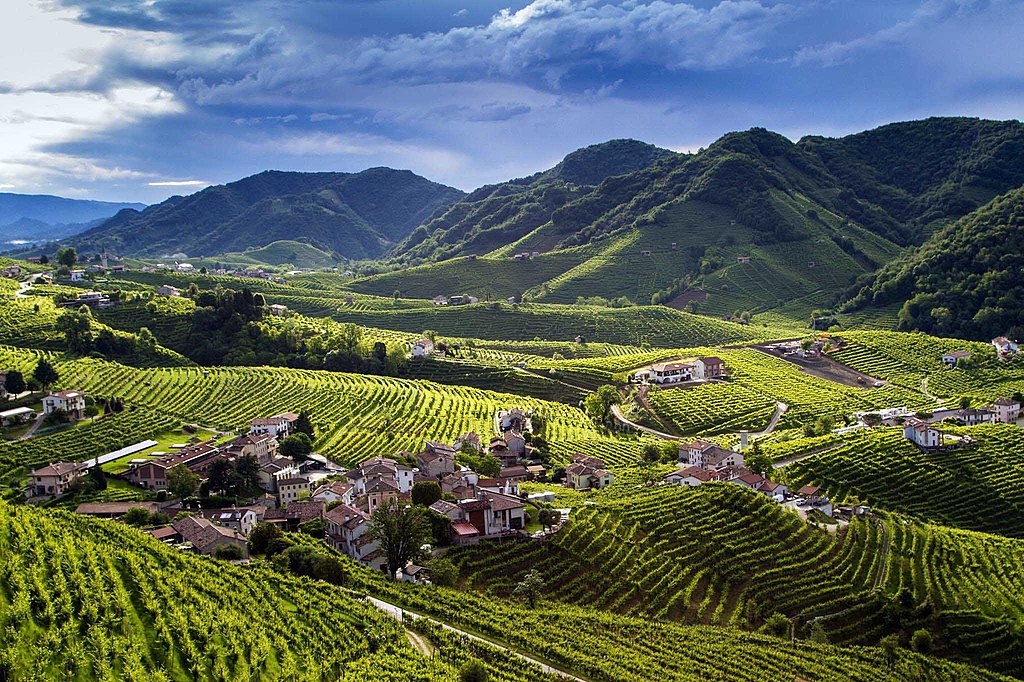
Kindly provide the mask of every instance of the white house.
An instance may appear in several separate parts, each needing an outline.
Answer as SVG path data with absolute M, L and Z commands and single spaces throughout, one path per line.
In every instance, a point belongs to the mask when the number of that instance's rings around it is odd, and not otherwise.
M 277 479 L 278 501 L 279 505 L 284 506 L 292 502 L 299 501 L 303 493 L 309 493 L 310 489 L 310 483 L 308 479 L 297 477 Z
M 32 408 L 26 407 L 19 407 L 0 412 L 0 423 L 4 426 L 16 423 L 25 423 L 36 417 L 36 413 Z
M 179 272 L 194 272 L 194 266 L 189 263 L 178 263 L 175 269 Z
M 944 354 L 941 358 L 941 361 L 947 366 L 951 368 L 955 368 L 960 360 L 964 360 L 970 358 L 972 354 L 969 351 L 958 350 Z
M 611 485 L 614 480 L 614 475 L 606 469 L 603 461 L 595 457 L 578 454 L 572 457 L 572 463 L 565 468 L 566 485 L 572 489 L 581 490 L 599 489 Z
M 765 481 L 757 491 L 777 501 L 781 501 L 784 500 L 788 492 L 788 488 L 783 484 L 772 481 Z
M 259 418 L 251 420 L 249 433 L 255 435 L 267 434 L 275 437 L 279 440 L 291 435 L 295 432 L 295 428 L 299 415 L 291 412 L 286 412 L 266 418 Z
M 931 448 L 940 446 L 942 442 L 942 434 L 928 423 L 919 419 L 913 418 L 906 421 L 904 427 L 904 437 L 914 443 L 923 448 Z
M 725 373 L 725 365 L 723 360 L 718 357 L 713 356 L 697 359 L 693 364 L 693 378 L 700 380 L 718 379 L 724 377 Z
M 682 464 L 687 464 L 709 470 L 713 470 L 726 467 L 744 467 L 745 458 L 741 453 L 725 449 L 705 441 L 696 441 L 691 443 L 680 444 L 678 460 Z
M 181 293 L 178 288 L 168 284 L 164 284 L 157 288 L 157 294 L 159 295 L 171 297 L 180 297 Z
M 61 391 L 45 396 L 42 400 L 44 414 L 51 414 L 57 410 L 61 410 L 74 418 L 78 419 L 82 418 L 85 407 L 85 397 L 83 393 L 75 391 Z
M 244 507 L 240 508 L 223 509 L 215 513 L 213 520 L 220 526 L 238 531 L 242 535 L 247 537 L 257 524 L 259 516 L 254 509 Z
M 36 470 L 31 471 L 29 476 L 30 486 L 30 495 L 38 496 L 45 495 L 61 495 L 68 491 L 71 485 L 83 475 L 87 468 L 84 463 L 76 462 L 56 462 Z
M 669 474 L 665 477 L 665 481 L 670 484 L 685 486 L 698 486 L 713 479 L 713 474 L 697 466 L 690 466 L 680 469 Z
M 995 348 L 999 357 L 1007 357 L 1018 354 L 1018 346 L 1017 342 L 1009 340 L 1007 337 L 1001 336 L 993 339 L 992 344 Z
M 386 567 L 386 556 L 379 550 L 378 543 L 368 532 L 370 525 L 370 516 L 356 508 L 342 504 L 327 512 L 324 518 L 326 522 L 325 539 L 330 546 L 356 560 L 380 571 Z
M 285 317 L 288 313 L 288 309 L 286 305 L 280 304 L 271 304 L 269 308 L 271 315 L 281 317 Z
M 70 281 L 75 282 L 79 282 L 84 280 L 85 270 L 80 269 L 70 270 Z
M 412 357 L 427 357 L 431 355 L 434 349 L 434 343 L 428 339 L 422 339 L 414 343 L 412 347 Z
M 996 400 L 992 408 L 995 413 L 995 420 L 999 422 L 1012 424 L 1016 422 L 1020 414 L 1021 405 L 1019 401 L 1009 398 L 1001 398 Z
M 341 481 L 332 481 L 332 482 L 321 485 L 311 494 L 311 499 L 328 503 L 340 500 L 343 504 L 350 505 L 354 502 L 354 487 Z

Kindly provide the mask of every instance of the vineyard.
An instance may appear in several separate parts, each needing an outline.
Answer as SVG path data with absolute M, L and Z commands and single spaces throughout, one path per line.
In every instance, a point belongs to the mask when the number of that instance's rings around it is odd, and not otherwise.
M 400 450 L 419 451 L 424 439 L 450 442 L 467 431 L 490 434 L 495 412 L 513 405 L 532 408 L 547 416 L 547 438 L 554 442 L 588 439 L 613 444 L 617 441 L 603 437 L 577 407 L 461 386 L 445 386 L 429 382 L 286 368 L 170 368 L 138 369 L 88 358 L 58 363 L 62 387 L 74 388 L 93 395 L 120 397 L 128 403 L 171 415 L 181 420 L 229 430 L 244 428 L 252 418 L 301 409 L 309 411 L 318 430 L 317 450 L 346 464 L 379 454 L 390 454 Z M 21 351 L 7 349 L 0 358 L 8 366 L 30 364 Z
M 1005 623 L 1024 616 L 1024 606 L 1017 596 L 1024 585 L 1024 550 L 1016 540 L 913 523 L 896 515 L 857 521 L 837 534 L 813 528 L 766 498 L 734 484 L 707 484 L 696 489 L 664 487 L 640 491 L 613 489 L 597 505 L 574 508 L 569 526 L 547 543 L 522 542 L 494 547 L 461 549 L 452 554 L 460 565 L 466 589 L 506 595 L 528 569 L 541 571 L 551 599 L 644 618 L 740 628 L 754 628 L 776 611 L 794 619 L 803 637 L 817 618 L 832 643 L 873 644 L 888 632 L 924 627 L 938 619 L 937 640 L 945 653 L 966 652 L 973 662 L 1016 676 L 1024 673 L 1023 637 Z M 905 610 L 894 617 L 890 603 L 907 590 Z M 988 643 L 982 633 L 1001 633 Z
M 978 441 L 977 447 L 954 451 L 923 452 L 905 440 L 900 429 L 877 429 L 854 438 L 838 447 L 792 464 L 784 472 L 793 485 L 811 483 L 824 487 L 837 499 L 857 499 L 869 504 L 914 515 L 924 520 L 960 528 L 989 532 L 1024 539 L 1024 433 L 1015 427 L 1002 425 L 985 425 L 962 430 Z
M 452 680 L 456 672 L 448 662 L 459 663 L 465 656 L 442 646 L 439 658 L 430 661 L 414 652 L 398 622 L 342 590 L 322 582 L 281 575 L 264 563 L 241 567 L 174 550 L 128 526 L 56 512 L 12 508 L 0 502 L 0 561 L 5 578 L 0 589 L 0 623 L 7 634 L 0 642 L 0 658 L 5 679 L 176 681 L 205 680 L 374 680 L 415 679 L 427 682 Z M 511 682 L 550 679 L 518 659 L 511 662 L 490 646 L 477 645 L 475 653 L 489 664 L 493 679 Z

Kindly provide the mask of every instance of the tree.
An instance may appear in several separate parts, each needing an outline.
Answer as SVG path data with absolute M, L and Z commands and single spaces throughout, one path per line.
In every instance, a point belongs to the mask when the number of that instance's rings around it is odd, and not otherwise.
M 311 439 L 315 439 L 315 430 L 311 422 L 310 416 L 308 412 L 302 410 L 299 414 L 295 424 L 295 432 L 307 435 Z
M 260 466 L 257 459 L 250 454 L 236 458 L 230 480 L 232 492 L 237 496 L 246 497 L 252 497 L 258 494 L 260 479 Z
M 828 635 L 823 626 L 820 622 L 815 621 L 810 632 L 810 641 L 823 644 L 828 643 L 829 640 Z
M 243 558 L 244 554 L 240 546 L 233 544 L 225 544 L 218 547 L 215 551 L 215 557 L 222 560 L 239 560 Z
M 421 481 L 414 484 L 411 491 L 411 499 L 413 504 L 427 507 L 441 499 L 442 492 L 439 484 L 435 481 Z
M 141 507 L 133 507 L 126 512 L 122 518 L 123 522 L 129 525 L 139 527 L 149 525 L 151 516 L 149 511 L 145 508 Z
M 59 380 L 59 374 L 48 360 L 41 358 L 37 364 L 33 372 L 33 377 L 45 390 Z
M 20 371 L 12 369 L 8 371 L 6 375 L 5 388 L 8 393 L 17 395 L 26 390 L 27 386 L 23 375 Z
M 428 565 L 430 572 L 430 579 L 432 584 L 444 587 L 454 587 L 458 584 L 459 576 L 459 570 L 453 562 L 444 558 L 435 558 Z
M 762 451 L 756 440 L 745 459 L 746 466 L 756 473 L 767 478 L 773 472 L 773 459 Z
M 313 448 L 313 443 L 309 435 L 303 432 L 298 432 L 283 439 L 279 446 L 279 455 L 292 458 L 298 461 L 303 461 L 307 459 Z
M 879 646 L 882 651 L 883 658 L 887 666 L 892 667 L 895 663 L 899 654 L 899 639 L 896 634 L 892 634 L 880 639 Z
M 922 628 L 913 632 L 911 640 L 911 646 L 914 651 L 923 655 L 928 655 L 932 651 L 933 645 L 933 641 L 932 634 L 927 630 Z
M 515 596 L 525 600 L 532 609 L 535 605 L 541 591 L 544 587 L 544 581 L 540 573 L 535 569 L 531 569 L 516 586 L 512 592 Z
M 558 524 L 561 520 L 561 513 L 554 509 L 547 508 L 543 508 L 539 510 L 537 521 L 543 528 L 548 529 Z
M 263 522 L 259 522 L 252 530 L 248 538 L 251 553 L 256 554 L 266 554 L 269 546 L 273 540 L 279 539 L 283 538 L 283 532 L 277 525 Z
M 73 268 L 78 259 L 76 250 L 72 247 L 62 247 L 56 252 L 55 260 L 57 264 L 69 268 Z
M 479 659 L 469 659 L 463 663 L 459 671 L 459 682 L 488 682 L 490 677 L 486 667 Z
M 157 344 L 156 338 L 148 327 L 141 327 L 138 333 L 138 345 L 141 350 L 146 351 L 153 351 Z
M 89 476 L 92 482 L 94 490 L 105 490 L 107 487 L 106 475 L 101 466 L 97 465 L 89 468 Z
M 201 481 L 200 477 L 183 464 L 179 464 L 169 469 L 166 475 L 167 483 L 167 489 L 174 495 L 180 499 L 184 499 L 194 495 Z
M 660 445 L 653 443 L 648 443 L 642 448 L 641 459 L 645 464 L 652 465 L 660 462 L 662 453 Z
M 501 466 L 501 461 L 495 456 L 489 453 L 481 455 L 476 461 L 476 465 L 472 468 L 479 474 L 486 477 L 496 477 L 500 474 Z
M 393 581 L 398 570 L 404 567 L 419 553 L 421 548 L 430 539 L 430 527 L 423 508 L 404 504 L 399 499 L 392 499 L 380 506 L 372 513 L 369 531 L 370 536 L 378 540 L 380 548 L 387 558 L 388 574 Z
M 223 492 L 229 487 L 229 478 L 232 472 L 232 467 L 230 462 L 225 459 L 218 458 L 213 461 L 207 471 L 207 480 L 206 484 L 208 489 L 213 492 Z
M 776 637 L 784 638 L 788 638 L 791 624 L 788 618 L 784 615 L 780 613 L 774 613 L 765 621 L 762 630 L 767 633 Z

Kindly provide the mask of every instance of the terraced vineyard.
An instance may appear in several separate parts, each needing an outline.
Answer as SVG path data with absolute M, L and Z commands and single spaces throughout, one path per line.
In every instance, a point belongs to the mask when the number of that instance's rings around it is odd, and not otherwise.
M 294 680 L 299 681 L 416 679 L 426 682 L 450 680 L 457 674 L 445 660 L 462 661 L 444 649 L 436 660 L 428 660 L 412 649 L 399 622 L 342 590 L 322 582 L 281 575 L 264 563 L 241 567 L 177 551 L 128 526 L 57 512 L 13 508 L 0 502 L 0 560 L 5 578 L 0 591 L 0 621 L 7 635 L 0 640 L 0 654 L 6 679 L 127 680 Z M 513 681 L 550 679 L 517 658 L 511 662 L 486 645 L 476 645 L 481 659 L 502 660 L 502 668 L 488 666 L 495 679 Z M 273 617 L 253 619 L 253 613 L 270 613 Z
M 723 383 L 702 386 L 695 389 L 654 389 L 648 393 L 647 399 L 656 412 L 675 425 L 683 435 L 693 434 L 712 435 L 744 429 L 757 431 L 765 428 L 776 408 L 776 404 L 762 394 L 738 384 Z
M 977 447 L 945 452 L 923 452 L 904 439 L 899 428 L 877 429 L 850 439 L 841 446 L 791 464 L 784 472 L 793 485 L 811 483 L 825 487 L 836 499 L 855 498 L 875 506 L 896 510 L 930 521 L 960 528 L 990 532 L 1024 539 L 1024 431 L 1009 425 L 984 425 L 963 430 L 978 441 Z
M 670 486 L 641 490 L 614 487 L 598 498 L 597 505 L 575 507 L 568 527 L 547 543 L 524 542 L 497 547 L 461 549 L 454 552 L 469 590 L 482 589 L 506 595 L 528 569 L 541 571 L 552 599 L 656 619 L 744 628 L 755 627 L 770 614 L 778 611 L 796 620 L 798 634 L 806 636 L 812 622 L 820 623 L 835 643 L 876 643 L 885 633 L 927 627 L 935 632 L 941 653 L 967 652 L 972 661 L 1011 675 L 1024 673 L 1023 637 L 1010 623 L 1024 614 L 1024 605 L 1017 596 L 1024 583 L 1024 550 L 1016 540 L 913 523 L 897 515 L 857 521 L 838 533 L 814 529 L 767 498 L 734 484 L 707 484 L 693 490 Z M 900 616 L 893 621 L 891 603 L 904 589 L 909 593 Z
M 510 406 L 532 407 L 548 417 L 547 438 L 552 441 L 587 439 L 617 443 L 600 435 L 580 409 L 557 403 L 464 387 L 362 375 L 278 368 L 172 368 L 138 369 L 92 359 L 58 362 L 62 386 L 82 390 L 89 394 L 122 397 L 127 403 L 157 410 L 183 420 L 230 430 L 245 427 L 252 418 L 298 409 L 309 410 L 318 429 L 317 450 L 348 464 L 374 455 L 402 450 L 417 451 L 424 439 L 450 441 L 468 431 L 491 434 L 494 413 Z M 8 366 L 31 362 L 20 352 L 9 348 L 0 358 Z

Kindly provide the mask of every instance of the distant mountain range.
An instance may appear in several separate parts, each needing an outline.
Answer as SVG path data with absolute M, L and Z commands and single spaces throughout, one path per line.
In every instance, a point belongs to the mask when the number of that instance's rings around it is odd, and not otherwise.
M 279 240 L 301 241 L 344 258 L 375 259 L 406 237 L 416 227 L 464 196 L 462 191 L 430 181 L 411 172 L 384 168 L 373 168 L 357 173 L 311 173 L 268 171 L 228 184 L 213 186 L 186 197 L 176 196 L 141 211 L 125 209 L 99 226 L 73 238 L 70 242 L 87 250 L 106 248 L 127 255 L 159 257 L 179 252 L 192 256 L 214 255 L 264 246 Z
M 35 195 L 8 193 L 0 193 L 0 241 L 21 240 L 37 242 L 63 238 L 85 230 L 125 209 L 142 210 L 146 204 L 107 202 L 64 198 L 50 195 Z

